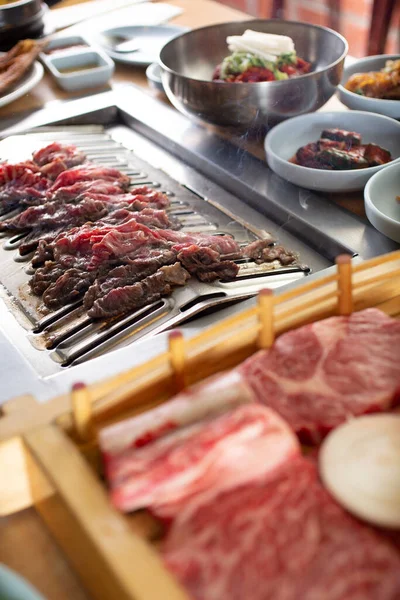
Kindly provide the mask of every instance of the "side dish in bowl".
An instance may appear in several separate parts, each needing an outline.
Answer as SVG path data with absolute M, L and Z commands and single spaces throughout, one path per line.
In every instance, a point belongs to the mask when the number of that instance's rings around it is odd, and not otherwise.
M 361 169 L 383 165 L 391 161 L 392 157 L 389 151 L 373 143 L 362 143 L 362 138 L 360 134 L 335 128 L 323 130 L 318 140 L 307 144 L 299 148 L 296 153 L 290 161 L 294 164 L 315 169 L 342 170 Z
M 357 60 L 345 69 L 341 84 L 337 87 L 340 101 L 352 110 L 361 110 L 380 114 L 400 120 L 400 54 L 395 55 L 384 55 L 372 56 Z
M 396 242 L 400 243 L 400 164 L 394 164 L 377 173 L 369 180 L 365 188 L 364 197 L 366 215 L 373 226 L 379 231 Z
M 284 80 L 308 73 L 311 69 L 311 63 L 297 56 L 293 40 L 287 36 L 264 33 L 250 30 L 246 30 L 242 36 L 228 36 L 226 41 L 231 54 L 224 59 L 216 68 L 213 75 L 213 80 L 237 83 L 253 83 Z
M 299 116 L 279 124 L 268 133 L 265 140 L 265 148 L 268 165 L 276 174 L 301 187 L 312 190 L 328 192 L 345 192 L 363 189 L 368 179 L 377 172 L 386 169 L 388 164 L 400 164 L 400 123 L 385 116 L 356 111 L 346 112 L 320 112 Z
M 371 98 L 393 100 L 400 100 L 400 59 L 395 60 L 387 60 L 384 67 L 378 71 L 360 73 L 356 73 L 350 77 L 345 86 L 346 89 L 359 95 Z

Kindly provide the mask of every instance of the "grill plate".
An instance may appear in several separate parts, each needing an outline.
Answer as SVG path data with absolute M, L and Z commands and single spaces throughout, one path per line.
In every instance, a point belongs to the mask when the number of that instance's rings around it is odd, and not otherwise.
M 283 267 L 277 262 L 259 265 L 251 261 L 241 260 L 238 278 L 231 282 L 216 282 L 207 285 L 192 278 L 186 288 L 176 289 L 170 296 L 137 311 L 108 321 L 94 321 L 87 316 L 80 301 L 52 312 L 42 306 L 41 299 L 31 294 L 27 281 L 33 271 L 29 261 L 33 254 L 21 257 L 17 250 L 26 235 L 18 234 L 4 239 L 0 253 L 2 268 L 1 282 L 9 299 L 9 307 L 19 322 L 25 325 L 31 345 L 44 357 L 59 368 L 78 364 L 116 348 L 176 326 L 210 308 L 216 308 L 253 296 L 264 287 L 276 288 L 302 278 L 310 272 L 310 267 L 302 265 Z M 55 140 L 61 143 L 72 143 L 87 154 L 89 160 L 110 167 L 114 167 L 131 177 L 131 187 L 146 185 L 163 191 L 169 195 L 171 203 L 168 213 L 179 221 L 184 232 L 192 231 L 232 236 L 242 246 L 258 239 L 270 239 L 272 244 L 280 238 L 275 233 L 251 224 L 233 214 L 216 200 L 209 200 L 188 182 L 181 184 L 164 170 L 130 150 L 119 138 L 132 132 L 122 127 L 106 130 L 96 126 L 91 130 L 68 127 L 7 138 L 0 143 L 0 160 L 14 162 L 28 159 L 33 151 Z M 0 218 L 5 219 L 17 212 L 13 211 Z

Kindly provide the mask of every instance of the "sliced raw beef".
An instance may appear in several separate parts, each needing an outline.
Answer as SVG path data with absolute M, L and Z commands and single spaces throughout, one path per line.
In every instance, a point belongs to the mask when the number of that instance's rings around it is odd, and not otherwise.
M 136 283 L 118 288 L 113 289 L 104 296 L 96 300 L 88 312 L 89 316 L 94 319 L 103 318 L 107 318 L 128 312 L 133 311 L 150 304 L 171 293 L 174 286 L 183 286 L 190 277 L 187 271 L 178 262 L 174 264 L 161 267 L 157 272 L 147 277 Z
M 386 540 L 348 515 L 341 507 L 337 505 L 319 483 L 315 466 L 302 456 L 286 462 L 272 478 L 268 476 L 218 494 L 201 504 L 190 503 L 180 511 L 168 534 L 162 550 L 166 565 L 172 571 L 194 600 L 398 600 L 400 596 L 400 556 Z
M 240 248 L 237 242 L 231 237 L 227 235 L 209 235 L 201 233 L 193 233 L 189 234 L 184 232 L 179 232 L 166 230 L 159 233 L 163 239 L 173 243 L 173 249 L 178 252 L 186 248 L 190 245 L 195 245 L 201 247 L 208 247 L 222 255 L 237 258 L 241 256 Z
M 116 181 L 109 181 L 101 179 L 93 180 L 78 181 L 68 186 L 60 187 L 56 190 L 48 194 L 48 200 L 55 201 L 71 202 L 84 197 L 98 194 L 104 196 L 105 196 L 106 201 L 111 196 L 120 195 L 124 193 L 124 188 Z M 94 198 L 101 200 L 104 198 Z
M 191 275 L 195 275 L 200 281 L 211 282 L 217 279 L 225 280 L 234 279 L 239 271 L 239 266 L 231 260 L 221 260 L 220 253 L 207 247 L 200 247 L 195 245 L 191 245 L 179 252 L 178 259 Z
M 88 199 L 84 199 L 80 204 L 57 203 L 55 202 L 29 207 L 21 213 L 12 218 L 0 223 L 0 231 L 25 231 L 29 229 L 38 228 L 46 230 L 55 228 L 61 225 L 74 225 L 78 226 L 88 221 L 96 221 L 107 215 L 109 211 L 109 207 L 106 203 Z
M 0 165 L 0 214 L 3 214 L 19 206 L 22 200 L 33 198 L 43 198 L 50 183 L 48 179 L 42 176 L 39 172 L 35 172 L 35 166 L 28 163 L 22 163 L 18 164 L 6 164 Z
M 53 143 L 33 153 L 33 161 L 39 168 L 42 173 L 47 177 L 53 180 L 62 172 L 70 168 L 81 164 L 85 162 L 86 158 L 85 154 L 81 152 L 73 145 L 69 146 L 62 145 L 54 141 Z
M 179 394 L 169 401 L 151 410 L 144 413 L 103 429 L 100 435 L 102 451 L 108 456 L 115 455 L 131 448 L 140 448 L 157 440 L 166 434 L 182 427 L 188 426 L 212 415 L 231 409 L 245 403 L 254 402 L 254 397 L 248 386 L 244 384 L 241 376 L 233 370 L 210 378 L 204 383 L 197 384 Z
M 251 387 L 259 402 L 266 404 L 278 412 L 304 441 L 316 443 L 330 430 L 352 416 L 387 410 L 400 402 L 400 321 L 392 318 L 377 309 L 367 309 L 348 316 L 334 317 L 305 326 L 281 335 L 271 349 L 258 352 L 238 367 L 238 371 Z
M 130 447 L 117 454 L 104 454 L 106 474 L 111 490 L 111 500 L 117 508 L 126 511 L 148 508 L 159 517 L 173 519 L 188 502 L 204 502 L 206 495 L 213 495 L 257 478 L 268 473 L 271 477 L 280 466 L 290 458 L 299 455 L 300 449 L 297 439 L 283 420 L 273 411 L 260 405 L 248 404 L 221 415 L 212 417 L 169 434 L 158 440 L 141 448 Z M 107 445 L 107 431 L 101 436 L 102 444 Z
M 100 180 L 105 181 L 114 182 L 124 189 L 128 188 L 130 181 L 129 177 L 123 174 L 116 169 L 93 165 L 76 166 L 59 174 L 52 186 L 49 189 L 49 193 L 55 193 L 59 188 L 68 187 L 78 182 Z

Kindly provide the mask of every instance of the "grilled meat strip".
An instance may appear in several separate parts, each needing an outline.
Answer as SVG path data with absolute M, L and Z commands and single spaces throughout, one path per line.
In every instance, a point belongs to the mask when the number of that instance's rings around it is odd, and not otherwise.
M 276 260 L 285 266 L 292 264 L 298 261 L 298 256 L 295 252 L 286 250 L 283 246 L 271 246 L 271 242 L 267 240 L 256 240 L 243 249 L 243 256 L 250 258 L 258 264 L 272 262 Z
M 89 316 L 94 319 L 103 318 L 107 318 L 127 312 L 136 310 L 148 304 L 150 304 L 171 293 L 173 286 L 183 286 L 190 277 L 189 273 L 178 262 L 172 265 L 162 267 L 155 273 L 134 284 L 114 289 L 101 298 L 96 300 L 88 312 Z
M 191 275 L 195 275 L 200 280 L 206 282 L 211 282 L 217 279 L 225 280 L 234 279 L 239 271 L 239 266 L 231 260 L 221 260 L 220 254 L 216 251 L 209 248 L 203 248 L 195 245 L 191 245 L 179 252 L 178 257 L 179 262 L 184 266 Z
M 91 308 L 96 300 L 106 295 L 113 289 L 133 284 L 155 273 L 159 268 L 176 262 L 176 253 L 169 249 L 168 251 L 154 252 L 152 256 L 146 258 L 138 259 L 127 265 L 121 265 L 113 269 L 106 275 L 100 278 L 96 279 L 95 283 L 89 288 L 84 297 L 83 304 L 87 310 Z

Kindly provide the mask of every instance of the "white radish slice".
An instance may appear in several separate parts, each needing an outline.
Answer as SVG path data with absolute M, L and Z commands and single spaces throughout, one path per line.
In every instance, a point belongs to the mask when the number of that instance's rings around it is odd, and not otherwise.
M 369 415 L 354 419 L 336 429 L 328 435 L 321 447 L 319 457 L 320 474 L 326 487 L 336 500 L 351 513 L 364 520 L 376 525 L 395 529 L 400 528 L 400 414 L 381 414 L 379 415 Z
M 256 41 L 261 44 L 269 47 L 278 49 L 282 53 L 286 53 L 293 52 L 295 48 L 292 38 L 282 35 L 272 34 L 259 32 L 251 30 L 246 30 L 243 35 L 243 37 L 246 41 L 249 40 Z

